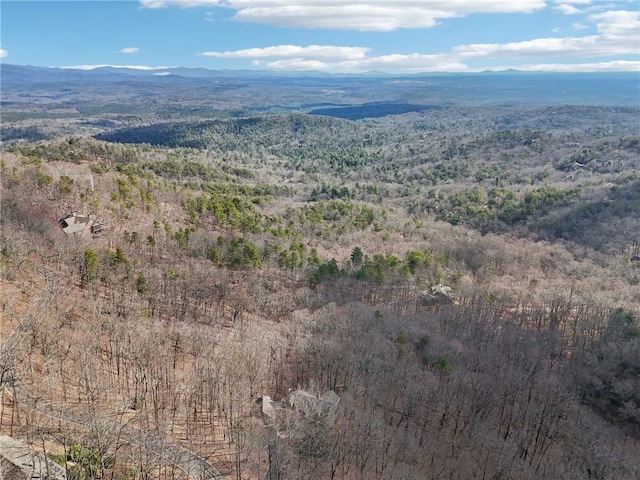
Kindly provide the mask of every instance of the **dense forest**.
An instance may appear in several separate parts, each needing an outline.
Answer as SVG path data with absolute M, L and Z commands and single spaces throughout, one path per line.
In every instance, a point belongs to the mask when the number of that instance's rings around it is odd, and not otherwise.
M 293 80 L 277 99 L 272 79 L 228 87 L 221 82 L 207 100 L 213 104 L 219 89 L 229 88 L 232 104 L 191 111 L 193 98 L 173 97 L 145 112 L 137 103 L 128 111 L 98 95 L 91 102 L 78 84 L 78 110 L 69 112 L 73 89 L 54 108 L 16 107 L 21 87 L 9 90 L 9 116 L 3 119 L 1 270 L 2 289 L 0 433 L 17 438 L 65 468 L 69 479 L 419 479 L 632 479 L 640 477 L 640 237 L 640 108 L 622 104 L 462 101 L 421 102 L 404 90 L 402 99 L 388 97 L 388 79 L 382 79 L 377 100 L 374 78 L 329 80 L 353 85 L 353 96 L 334 103 L 306 99 L 307 83 Z M 73 212 L 107 228 L 66 235 L 58 221 Z M 185 107 L 174 119 L 168 112 L 183 99 Z M 143 88 L 160 89 L 153 79 Z

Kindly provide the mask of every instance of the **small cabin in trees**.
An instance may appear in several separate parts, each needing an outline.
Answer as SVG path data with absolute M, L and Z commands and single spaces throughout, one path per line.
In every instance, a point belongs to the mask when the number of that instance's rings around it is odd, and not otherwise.
M 332 389 L 320 395 L 316 395 L 300 389 L 289 393 L 289 404 L 292 409 L 304 412 L 307 416 L 311 414 L 316 415 L 320 418 L 324 418 L 325 422 L 330 426 L 334 423 L 337 412 L 337 408 L 340 398 Z
M 74 211 L 59 220 L 58 222 L 65 234 L 69 235 L 73 234 L 97 236 L 104 232 L 106 225 L 98 221 L 93 215 L 89 214 L 90 215 L 79 214 Z
M 289 397 L 281 402 L 274 401 L 268 396 L 264 395 L 262 398 L 262 413 L 273 422 L 277 422 L 284 419 L 290 411 L 296 411 L 303 416 L 313 416 L 323 419 L 329 427 L 334 423 L 337 413 L 337 409 L 340 398 L 332 389 L 320 395 L 314 394 L 301 389 L 293 391 L 289 391 Z
M 454 301 L 451 287 L 440 284 L 428 288 L 428 290 L 420 292 L 421 301 L 423 305 L 428 306 L 451 305 L 455 302 Z

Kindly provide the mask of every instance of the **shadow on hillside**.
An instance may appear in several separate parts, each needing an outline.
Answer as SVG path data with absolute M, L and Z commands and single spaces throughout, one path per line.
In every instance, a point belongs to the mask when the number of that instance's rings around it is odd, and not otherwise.
M 640 179 L 625 184 L 612 186 L 605 198 L 572 205 L 569 209 L 565 209 L 558 215 L 542 220 L 533 228 L 548 237 L 562 238 L 603 251 L 619 251 L 633 241 L 640 237 Z

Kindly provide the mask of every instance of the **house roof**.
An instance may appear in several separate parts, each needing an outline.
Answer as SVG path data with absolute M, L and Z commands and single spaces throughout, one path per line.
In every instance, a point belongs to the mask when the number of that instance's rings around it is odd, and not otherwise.
M 428 306 L 445 305 L 451 305 L 453 302 L 453 295 L 452 290 L 450 287 L 440 284 L 431 287 L 427 290 L 420 292 L 422 303 Z
M 88 232 L 92 232 L 97 227 L 103 227 L 104 225 L 99 222 L 89 214 L 90 215 L 83 214 L 79 214 L 75 212 L 73 212 L 60 219 L 58 222 L 66 234 L 71 234 Z
M 263 395 L 262 400 L 262 412 L 267 416 L 272 419 L 276 419 L 276 410 L 275 408 L 279 402 L 273 402 L 269 396 Z
M 329 404 L 335 407 L 338 403 L 340 401 L 340 397 L 332 390 L 330 390 L 320 395 L 320 399 Z

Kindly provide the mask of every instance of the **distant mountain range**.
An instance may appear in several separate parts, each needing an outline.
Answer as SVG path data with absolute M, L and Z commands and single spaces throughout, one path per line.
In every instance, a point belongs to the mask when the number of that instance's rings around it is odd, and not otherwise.
M 262 103 L 285 107 L 314 102 L 325 102 L 350 105 L 358 105 L 371 102 L 395 102 L 424 105 L 548 104 L 640 106 L 640 76 L 636 73 L 535 73 L 512 71 L 475 73 L 394 75 L 375 72 L 364 74 L 329 74 L 318 72 L 275 72 L 252 70 L 212 70 L 201 68 L 164 68 L 152 70 L 107 66 L 90 69 L 58 68 L 0 64 L 3 104 L 33 102 L 44 98 L 47 102 L 102 101 L 106 98 L 121 100 L 153 96 L 157 98 L 162 94 L 172 95 L 174 103 L 183 97 L 191 102 L 200 98 L 205 101 L 215 94 L 218 101 L 221 91 L 233 92 L 240 104 L 269 90 L 270 100 Z
M 30 66 L 7 64 L 1 64 L 0 69 L 3 83 L 19 81 L 30 83 L 36 83 L 56 81 L 120 81 L 135 78 L 144 78 L 148 79 L 172 77 L 193 78 L 199 79 L 208 78 L 245 77 L 243 78 L 309 76 L 333 76 L 320 72 L 275 72 L 252 70 L 214 70 L 202 68 L 171 67 L 152 69 L 129 67 L 103 66 L 92 68 L 70 68 Z
M 111 66 L 112 65 L 79 67 L 48 67 L 25 65 L 4 64 L 0 64 L 0 70 L 3 75 L 16 76 L 21 76 L 32 79 L 55 78 L 120 78 L 133 76 L 140 77 L 159 77 L 171 75 L 190 78 L 248 77 L 252 78 L 261 77 L 313 77 L 336 78 L 414 78 L 437 77 L 450 77 L 454 78 L 484 76 L 510 76 L 514 75 L 531 77 L 582 78 L 627 78 L 640 82 L 640 77 L 638 73 L 628 72 L 574 73 L 525 72 L 511 69 L 502 71 L 488 71 L 468 73 L 453 73 L 447 72 L 404 74 L 395 74 L 375 71 L 357 74 L 331 73 L 316 71 L 290 71 L 246 70 L 215 70 L 203 68 L 175 67 L 160 67 L 156 68 L 146 67 Z

